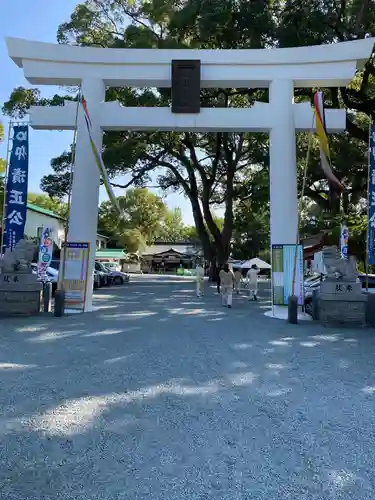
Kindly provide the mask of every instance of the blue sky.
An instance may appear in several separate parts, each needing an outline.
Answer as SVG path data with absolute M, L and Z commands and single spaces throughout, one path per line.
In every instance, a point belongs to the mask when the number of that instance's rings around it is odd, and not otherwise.
M 31 2 L 26 0 L 3 0 L 1 8 L 0 21 L 0 55 L 1 67 L 0 90 L 0 105 L 8 99 L 13 88 L 20 86 L 27 87 L 33 87 L 24 79 L 22 69 L 18 68 L 8 56 L 4 37 L 10 36 L 47 42 L 56 42 L 56 33 L 58 25 L 68 20 L 77 3 L 77 0 L 35 0 Z M 51 172 L 50 159 L 68 149 L 72 141 L 73 132 L 45 131 L 30 131 L 30 159 L 29 192 L 40 192 L 39 186 L 41 177 Z M 183 196 L 172 194 L 166 198 L 167 204 L 172 208 L 179 206 L 182 211 L 185 224 L 192 224 L 193 222 L 190 204 Z M 46 97 L 59 92 L 60 88 L 47 86 L 39 88 Z M 6 158 L 6 141 L 0 145 L 0 157 Z M 6 131 L 7 131 L 8 121 L 6 117 L 1 117 Z M 106 195 L 103 189 L 101 195 L 101 200 L 106 199 Z M 116 194 L 121 194 L 118 190 Z

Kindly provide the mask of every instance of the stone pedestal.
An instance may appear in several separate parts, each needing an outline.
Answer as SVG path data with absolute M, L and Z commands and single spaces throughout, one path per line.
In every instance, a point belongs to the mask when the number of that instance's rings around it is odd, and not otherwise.
M 14 273 L 4 273 L 0 274 L 0 317 L 11 316 L 27 316 L 39 314 L 40 310 L 42 285 L 37 279 L 37 276 L 31 273 Z
M 327 280 L 322 282 L 319 294 L 319 319 L 324 325 L 331 326 L 366 326 L 366 311 L 367 295 L 363 294 L 361 283 L 351 281 L 339 280 Z

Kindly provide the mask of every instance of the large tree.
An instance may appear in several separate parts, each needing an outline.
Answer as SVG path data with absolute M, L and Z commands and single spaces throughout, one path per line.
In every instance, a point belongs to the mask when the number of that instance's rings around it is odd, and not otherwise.
M 106 201 L 101 204 L 99 210 L 99 222 L 98 227 L 99 231 L 109 237 L 111 243 L 119 247 L 124 247 L 128 252 L 133 253 L 143 249 L 147 244 L 151 244 L 160 232 L 162 228 L 162 222 L 168 213 L 167 207 L 161 199 L 161 198 L 144 188 L 135 188 L 127 190 L 124 196 L 117 197 L 119 204 L 124 213 L 124 217 L 119 219 L 118 214 L 110 201 Z

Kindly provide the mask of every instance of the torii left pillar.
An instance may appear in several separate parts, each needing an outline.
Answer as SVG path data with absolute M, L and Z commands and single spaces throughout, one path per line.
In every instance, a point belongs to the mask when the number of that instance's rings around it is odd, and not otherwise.
M 90 256 L 88 268 L 88 278 L 86 284 L 86 298 L 84 308 L 85 313 L 92 311 L 93 279 L 96 245 L 97 226 L 100 184 L 100 173 L 93 154 L 85 121 L 83 110 L 79 109 L 76 144 L 75 161 L 73 176 L 71 204 L 69 221 L 68 242 L 90 242 Z M 98 116 L 100 103 L 105 100 L 105 86 L 103 81 L 99 79 L 89 78 L 82 81 L 81 91 L 87 102 L 92 124 L 92 137 L 97 147 L 101 152 L 103 134 Z
M 279 79 L 271 82 L 269 92 L 270 111 L 273 118 L 273 125 L 270 131 L 270 172 L 269 176 L 270 196 L 270 221 L 271 251 L 273 244 L 296 244 L 298 225 L 298 202 L 296 156 L 296 130 L 293 111 L 294 95 L 294 82 L 290 79 Z

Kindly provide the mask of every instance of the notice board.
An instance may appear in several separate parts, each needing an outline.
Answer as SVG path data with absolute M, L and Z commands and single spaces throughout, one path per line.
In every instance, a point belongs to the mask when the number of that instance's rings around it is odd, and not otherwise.
M 84 310 L 88 277 L 88 266 L 90 254 L 90 244 L 85 242 L 67 242 L 64 249 L 65 253 L 63 276 L 63 287 L 65 291 L 65 305 L 66 309 L 73 309 Z
M 298 299 L 298 305 L 304 305 L 304 285 L 303 254 L 303 249 L 302 245 L 284 244 L 276 244 L 272 246 L 272 301 L 273 305 L 288 305 L 288 296 L 293 295 L 292 290 L 294 263 L 296 257 L 296 268 L 294 294 Z

